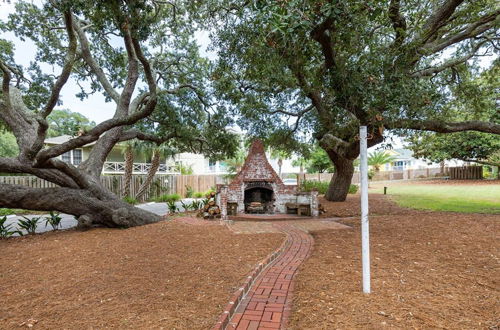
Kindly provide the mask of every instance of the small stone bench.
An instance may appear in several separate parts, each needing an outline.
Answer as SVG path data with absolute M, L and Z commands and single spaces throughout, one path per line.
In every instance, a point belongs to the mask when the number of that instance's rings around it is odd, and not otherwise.
M 286 208 L 286 213 L 289 214 L 296 214 L 302 216 L 310 216 L 311 214 L 311 209 L 310 204 L 296 203 L 287 203 L 285 204 Z

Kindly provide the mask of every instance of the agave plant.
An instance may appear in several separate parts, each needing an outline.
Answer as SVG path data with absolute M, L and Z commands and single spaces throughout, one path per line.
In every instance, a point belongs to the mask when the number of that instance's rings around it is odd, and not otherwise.
M 21 235 L 23 234 L 20 231 L 11 229 L 12 225 L 13 224 L 6 224 L 7 218 L 7 216 L 2 216 L 4 217 L 0 217 L 0 238 L 7 238 L 17 233 Z
M 168 208 L 170 213 L 176 213 L 178 210 L 178 208 L 176 204 L 175 205 L 175 201 L 168 201 L 167 204 Z
M 47 225 L 52 225 L 50 226 L 54 229 L 52 230 L 58 230 L 61 225 L 61 222 L 62 218 L 58 212 L 50 211 L 49 213 L 49 217 L 45 217 L 45 227 L 47 227 Z
M 199 210 L 202 206 L 202 202 L 201 201 L 193 200 L 189 206 L 193 211 Z
M 185 202 L 181 200 L 180 202 L 184 210 L 184 211 L 188 211 L 190 208 L 191 204 L 185 203 Z
M 35 217 L 31 218 L 31 219 L 24 216 L 22 217 L 26 220 L 18 219 L 18 224 L 19 228 L 26 230 L 28 234 L 32 234 L 31 235 L 35 234 L 36 230 L 38 226 L 38 222 L 40 221 L 41 217 Z

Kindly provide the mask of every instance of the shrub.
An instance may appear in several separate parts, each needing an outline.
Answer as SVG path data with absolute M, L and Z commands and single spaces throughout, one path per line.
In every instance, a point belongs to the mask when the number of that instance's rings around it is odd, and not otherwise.
M 214 188 L 211 188 L 209 189 L 203 193 L 205 195 L 203 196 L 208 196 L 212 193 L 216 191 L 215 190 Z
M 182 197 L 178 194 L 167 194 L 163 195 L 159 196 L 156 201 L 159 202 L 166 202 L 166 203 L 179 201 L 181 198 Z
M 372 180 L 376 173 L 375 170 L 371 169 L 367 171 L 369 172 L 367 173 L 369 181 L 370 180 Z
M 319 194 L 324 194 L 328 191 L 329 182 L 324 182 L 309 180 L 305 180 L 301 182 L 300 187 L 300 191 L 307 192 L 309 192 L 313 190 L 317 190 Z
M 203 198 L 205 196 L 203 192 L 195 192 L 193 195 L 194 198 Z
M 124 201 L 127 203 L 134 205 L 138 204 L 140 202 L 135 198 L 130 196 L 126 196 L 123 198 L 123 202 Z
M 326 194 L 327 190 L 328 192 L 329 182 L 324 182 L 308 180 L 304 180 L 303 182 L 302 180 L 300 187 L 300 191 L 307 192 L 309 192 L 313 190 L 317 190 L 319 194 Z M 348 193 L 350 194 L 354 194 L 358 191 L 359 187 L 357 185 L 351 184 L 349 187 Z
M 32 219 L 22 216 L 26 220 L 19 219 L 18 222 L 18 226 L 22 229 L 26 230 L 28 234 L 32 235 L 36 233 L 36 230 L 38 226 L 38 222 L 40 221 L 41 217 L 36 217 L 30 218 Z
M 0 208 L 0 216 L 4 216 L 9 215 L 16 214 L 15 209 L 4 208 Z
M 6 225 L 7 217 L 5 216 L 1 217 L 0 218 L 0 238 L 7 238 L 11 236 L 16 233 L 22 235 L 22 233 L 16 230 L 11 230 L 12 224 L 10 224 Z
M 188 185 L 185 186 L 186 190 L 185 197 L 188 198 L 189 198 L 193 197 L 194 191 L 192 187 Z
M 53 229 L 54 230 L 58 230 L 61 224 L 62 217 L 60 217 L 60 213 L 52 211 L 49 212 L 49 217 L 45 217 L 45 226 L 46 228 L 49 223 Z
M 176 213 L 178 210 L 178 208 L 176 204 L 175 205 L 175 201 L 168 201 L 167 204 L 168 208 L 170 213 Z

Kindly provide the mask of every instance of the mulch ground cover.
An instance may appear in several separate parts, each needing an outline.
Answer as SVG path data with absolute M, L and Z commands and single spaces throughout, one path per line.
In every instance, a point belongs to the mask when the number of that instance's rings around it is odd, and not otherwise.
M 351 226 L 352 230 L 324 230 L 312 232 L 315 241 L 312 255 L 301 267 L 296 279 L 290 329 L 379 329 L 388 328 L 411 329 L 498 329 L 500 324 L 499 259 L 500 244 L 498 238 L 500 230 L 500 215 L 467 214 L 409 210 L 400 208 L 383 195 L 370 195 L 370 210 L 374 215 L 370 219 L 372 294 L 364 295 L 361 291 L 361 250 L 359 216 L 359 196 L 350 196 L 345 203 L 333 203 L 321 201 L 327 212 L 325 216 L 353 216 L 357 218 L 341 220 L 343 224 Z
M 95 229 L 83 232 L 73 230 L 5 240 L 0 240 L 0 330 L 32 325 L 34 329 L 102 329 L 106 328 L 161 329 L 207 329 L 212 327 L 230 298 L 249 271 L 282 243 L 284 235 L 276 233 L 237 235 L 221 225 L 193 225 L 188 223 L 200 224 L 199 220 L 178 219 L 171 221 L 124 230 L 114 229 Z

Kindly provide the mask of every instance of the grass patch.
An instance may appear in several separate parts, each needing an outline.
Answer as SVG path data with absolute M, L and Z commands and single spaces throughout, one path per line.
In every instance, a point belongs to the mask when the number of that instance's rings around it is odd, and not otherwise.
M 417 209 L 471 213 L 479 213 L 500 214 L 500 185 L 447 185 L 444 182 L 442 185 L 432 184 L 424 184 L 392 185 L 388 187 L 388 192 L 400 206 Z M 374 188 L 371 192 L 383 193 L 383 187 Z

